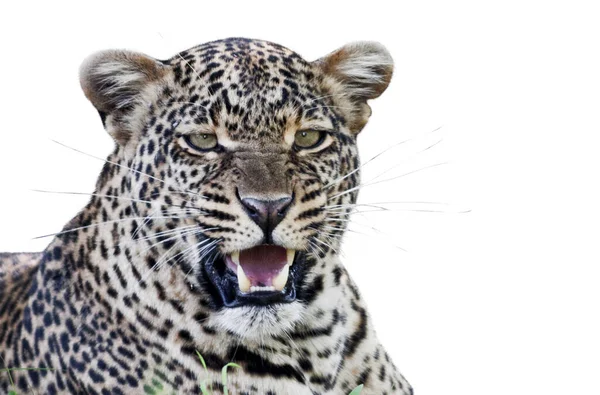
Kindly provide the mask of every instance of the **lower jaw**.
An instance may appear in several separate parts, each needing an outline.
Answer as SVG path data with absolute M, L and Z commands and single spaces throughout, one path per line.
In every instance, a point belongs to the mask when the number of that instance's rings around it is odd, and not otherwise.
M 264 344 L 265 339 L 276 337 L 284 336 L 295 331 L 299 323 L 305 319 L 306 306 L 297 300 L 296 302 L 288 303 L 279 303 L 272 306 L 267 306 L 259 307 L 251 305 L 245 305 L 234 308 L 222 308 L 212 314 L 211 315 L 210 323 L 211 327 L 229 335 L 234 335 L 245 342 L 248 347 L 255 346 L 261 348 Z
M 238 286 L 237 277 L 228 270 L 222 256 L 213 262 L 207 262 L 205 265 L 205 273 L 208 280 L 208 288 L 214 304 L 217 308 L 221 307 L 232 308 L 246 306 L 271 306 L 279 304 L 287 304 L 296 301 L 298 297 L 298 291 L 302 283 L 307 264 L 306 259 L 306 253 L 298 251 L 290 268 L 288 280 L 282 291 L 260 291 L 248 293 L 241 292 Z

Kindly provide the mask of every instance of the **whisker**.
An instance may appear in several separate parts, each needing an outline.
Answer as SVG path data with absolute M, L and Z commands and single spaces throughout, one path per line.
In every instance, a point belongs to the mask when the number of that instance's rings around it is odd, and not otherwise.
M 348 219 L 336 218 L 335 216 L 333 217 L 329 217 L 325 218 L 324 222 L 347 222 L 349 223 L 354 221 L 352 219 Z
M 346 219 L 331 217 L 326 217 L 323 223 L 332 222 L 339 222 L 349 224 L 345 227 L 326 225 L 322 225 L 323 229 L 343 232 L 347 232 L 354 233 L 371 237 L 376 237 L 370 234 L 358 231 L 349 227 L 349 225 L 356 225 L 364 227 L 373 231 L 378 234 L 387 238 L 392 244 L 392 246 L 405 252 L 408 251 L 406 249 L 396 244 L 395 243 L 388 233 L 382 231 L 370 225 L 359 223 L 351 219 Z M 314 226 L 313 229 L 318 230 Z M 372 210 L 375 211 L 380 211 L 378 210 Z
M 218 243 L 220 241 L 217 239 L 213 239 L 211 242 L 203 246 L 198 252 L 199 257 L 198 257 L 197 261 L 200 262 L 205 258 Z M 212 239 L 206 239 L 201 242 L 196 244 L 182 252 L 183 253 L 188 250 L 190 250 L 189 253 L 191 256 L 192 251 L 198 247 L 202 245 L 203 242 L 211 240 Z M 185 253 L 178 261 L 190 258 Z M 186 279 L 193 269 L 193 266 L 191 266 L 189 271 L 185 274 Z
M 207 231 L 218 229 L 217 227 L 209 228 L 199 228 L 195 226 L 194 229 L 185 229 L 178 233 L 173 236 L 164 239 L 157 242 L 153 244 L 148 248 L 142 251 L 139 255 L 140 255 L 163 243 L 182 237 L 193 235 L 202 234 Z
M 377 241 L 381 242 L 381 240 L 375 235 L 347 228 L 346 231 L 352 233 L 371 238 L 375 238 Z M 375 228 L 368 226 L 366 226 L 382 236 L 383 236 L 389 239 L 391 239 L 391 237 L 387 234 Z M 408 252 L 406 249 L 396 244 L 390 240 L 388 240 L 394 248 L 401 250 L 404 252 Z
M 203 109 L 208 111 L 208 109 L 207 107 L 200 104 L 194 102 L 178 101 L 172 101 L 174 102 L 168 101 L 171 103 L 175 104 L 190 105 L 202 108 Z
M 413 137 L 394 144 L 372 157 L 355 169 L 349 173 L 331 182 L 323 187 L 322 189 L 330 188 L 332 186 L 342 181 L 353 174 L 357 172 L 368 164 L 389 151 L 399 146 L 416 139 L 416 137 Z M 439 139 L 438 141 L 419 152 L 416 154 L 424 152 L 435 146 L 443 140 Z M 432 134 L 441 129 L 443 127 L 441 126 L 427 133 L 428 134 Z
M 331 221 L 335 218 L 343 217 L 353 215 L 360 215 L 364 213 L 385 212 L 413 212 L 434 213 L 457 214 L 466 214 L 471 212 L 471 209 L 463 209 L 455 211 L 444 210 L 426 209 L 418 209 L 416 208 L 412 209 L 390 208 L 386 208 L 375 208 L 371 210 L 355 210 L 351 208 L 344 208 L 328 209 L 329 214 L 333 214 L 329 217 Z
M 161 256 L 157 262 L 142 276 L 140 282 L 147 278 L 153 271 L 159 270 L 162 266 L 166 265 L 170 261 L 178 256 L 183 254 L 188 250 L 196 248 L 209 241 L 210 239 L 203 240 L 168 258 L 167 257 L 170 252 L 181 244 L 183 243 L 179 240 Z M 164 241 L 157 243 L 158 245 Z M 195 233 L 193 232 L 187 232 L 190 233 Z
M 201 260 L 203 252 L 208 248 L 218 241 L 216 239 L 206 238 L 197 243 L 194 244 L 182 251 L 177 255 L 172 258 L 174 258 L 179 255 L 182 255 L 178 262 L 189 257 L 199 246 L 201 249 L 197 251 L 199 257 L 198 260 Z
M 393 201 L 377 202 L 367 203 L 345 204 L 326 206 L 322 207 L 325 208 L 336 207 L 349 206 L 373 205 L 383 205 L 408 204 L 412 204 L 435 205 L 440 205 L 449 206 L 450 204 L 445 202 L 425 201 L 413 201 Z
M 329 248 L 335 252 L 337 255 L 337 249 L 333 248 L 334 247 L 324 242 L 317 237 L 313 237 L 314 240 Z
M 448 164 L 448 162 L 441 162 L 443 163 L 438 163 L 420 168 L 406 173 L 386 179 L 374 182 L 368 182 L 346 190 L 330 197 L 328 200 L 334 199 L 338 197 L 342 196 L 355 191 L 362 188 L 390 181 L 422 171 L 436 167 Z
M 421 151 L 420 151 L 404 160 L 403 160 L 391 167 L 387 169 L 371 179 L 369 182 L 375 181 L 384 175 L 395 169 L 402 166 L 409 162 L 415 156 L 424 152 L 440 143 L 442 140 L 440 139 L 435 143 L 431 145 L 425 149 Z
M 142 283 L 144 281 L 155 271 L 159 271 L 161 267 L 163 264 L 163 258 L 169 254 L 169 252 L 170 252 L 181 244 L 181 240 L 179 240 L 161 256 L 153 266 L 153 267 L 148 270 L 143 274 L 138 282 L 138 285 Z
M 435 206 L 442 206 L 449 207 L 450 205 L 449 203 L 439 202 L 417 201 L 391 201 L 389 202 L 359 203 L 349 203 L 324 206 L 322 208 L 331 213 L 345 213 L 349 209 L 353 210 L 358 207 L 367 207 L 375 209 L 374 211 L 399 211 L 401 210 L 382 206 L 385 205 L 408 205 L 412 204 L 416 205 Z M 439 212 L 444 212 L 446 211 L 439 210 Z M 358 212 L 357 210 L 353 212 Z
M 306 109 L 304 109 L 304 111 L 308 111 L 319 108 L 337 108 L 342 109 L 355 110 L 355 108 L 353 107 L 334 106 L 321 105 L 319 106 L 317 106 Z
M 383 210 L 388 210 L 387 208 L 379 206 L 375 204 L 337 204 L 339 205 L 335 205 L 325 206 L 321 208 L 328 210 L 326 211 L 344 211 L 348 208 L 353 208 L 357 207 L 362 206 L 380 209 Z
M 307 101 L 304 105 L 311 103 L 317 100 L 320 100 L 326 98 L 335 96 L 335 94 L 327 94 L 329 95 L 319 96 L 321 97 L 316 97 L 312 99 Z M 307 109 L 306 111 L 308 111 Z
M 179 58 L 183 60 L 190 69 L 195 73 L 199 80 L 202 80 L 202 78 L 195 68 L 179 53 L 178 54 Z
M 183 231 L 183 232 L 174 236 L 169 237 L 152 244 L 149 247 L 142 250 L 137 254 L 137 257 L 140 257 L 159 245 L 163 243 L 177 239 L 186 235 L 189 233 L 192 233 L 191 229 L 186 231 Z
M 33 189 L 30 191 L 37 192 L 46 193 L 59 194 L 82 195 L 101 197 L 118 199 L 132 201 L 132 202 L 149 203 L 154 203 L 153 201 L 137 199 L 133 198 L 129 198 L 116 195 L 108 195 L 93 193 L 80 192 L 60 191 L 55 191 L 43 190 Z
M 142 282 L 146 280 L 151 273 L 159 270 L 161 265 L 160 265 L 163 259 L 163 257 L 167 256 L 167 254 L 177 247 L 178 247 L 181 242 L 179 239 L 173 246 L 162 255 L 152 267 L 143 274 L 138 282 L 138 285 Z
M 117 220 L 111 220 L 78 227 L 62 231 L 55 233 L 39 236 L 32 238 L 34 240 L 64 234 L 80 230 L 94 227 L 106 224 L 123 222 L 126 221 L 141 219 L 148 218 L 146 217 L 132 217 L 130 218 L 125 218 Z M 168 219 L 177 218 L 179 217 L 153 217 L 150 219 Z
M 311 240 L 315 240 L 316 240 L 316 237 L 313 237 L 313 239 L 309 240 L 309 245 L 313 246 L 315 248 L 313 249 L 317 249 L 324 255 L 326 255 L 325 251 L 318 245 L 313 243 L 314 242 Z M 318 257 L 319 254 L 313 251 L 313 255 L 316 257 Z
M 31 191 L 35 192 L 57 194 L 83 195 L 108 198 L 112 198 L 134 202 L 150 204 L 154 203 L 155 201 L 146 200 L 131 198 L 115 195 L 109 195 L 93 193 L 81 192 L 59 191 L 40 190 L 36 189 L 32 189 Z M 194 209 L 203 212 L 201 208 L 190 206 L 185 206 L 173 204 L 170 204 L 170 206 L 175 207 L 187 209 Z
M 398 245 L 394 242 L 392 237 L 387 233 L 380 230 L 372 226 L 354 222 L 353 224 L 365 227 L 386 238 L 387 238 L 390 243 L 396 248 L 401 250 L 405 252 L 409 252 L 406 249 Z M 374 235 L 371 235 L 367 233 L 362 232 L 360 233 L 352 229 L 348 229 L 350 232 L 362 234 L 370 237 L 374 237 Z
M 388 209 L 385 211 L 398 212 L 408 212 L 431 213 L 440 213 L 449 214 L 447 213 L 456 214 L 466 214 L 471 212 L 473 210 L 468 209 L 452 212 L 442 210 L 424 209 Z M 354 213 L 358 214 L 376 212 L 380 212 L 384 210 L 362 210 L 360 211 L 355 211 Z
M 201 254 L 199 258 L 198 257 L 198 262 L 201 262 L 208 253 L 212 253 L 214 249 L 214 247 L 218 245 L 219 241 L 218 239 L 214 239 L 213 242 L 208 245 L 204 247 L 203 247 L 201 251 L 206 251 L 206 253 L 205 254 Z M 187 273 L 185 274 L 184 279 L 188 279 L 187 278 L 192 271 L 194 267 L 195 266 L 191 266 Z M 189 259 L 186 255 L 179 259 Z M 217 254 L 216 255 L 212 260 L 213 264 L 216 258 Z
M 320 228 L 322 229 L 315 227 L 311 227 L 309 228 L 313 229 L 318 232 L 319 235 L 322 235 L 329 239 L 328 241 L 331 243 L 333 241 L 330 239 L 334 239 L 337 240 L 340 235 L 339 235 L 324 231 L 325 227 Z M 334 230 L 343 230 L 341 229 L 335 228 Z
M 145 218 L 141 225 L 137 227 L 131 236 L 131 238 L 135 240 L 137 235 L 141 229 L 145 227 L 151 219 L 152 216 L 159 211 L 161 210 L 159 209 L 154 209 L 150 214 L 150 215 Z
M 321 229 L 326 230 L 339 231 L 343 231 L 346 229 L 344 228 L 328 225 L 323 225 L 322 224 Z
M 137 227 L 131 236 L 131 238 L 135 240 L 138 233 L 152 220 L 156 218 L 162 218 L 160 217 L 154 217 L 154 214 L 161 212 L 164 214 L 174 215 L 170 217 L 161 217 L 164 218 L 185 219 L 190 217 L 193 214 L 189 212 L 188 206 L 184 208 L 177 208 L 173 209 L 169 208 L 165 210 L 157 208 L 151 212 L 148 216 L 139 218 L 144 220 L 141 225 Z M 202 215 L 195 213 L 193 215 Z
M 156 233 L 153 233 L 147 236 L 136 239 L 136 241 L 140 241 L 149 240 L 166 236 L 171 234 L 175 234 L 181 231 L 198 228 L 198 225 L 190 225 L 188 226 L 180 227 L 173 229 L 171 229 Z
M 55 140 L 51 139 L 51 141 L 64 147 L 79 153 L 98 160 L 126 169 L 130 171 L 147 177 L 151 179 L 155 180 L 164 184 L 167 182 L 163 180 L 148 174 L 132 168 L 128 166 L 124 165 L 104 159 L 82 151 Z M 187 190 L 180 190 L 177 192 L 183 192 L 197 196 L 202 199 L 206 198 L 196 192 Z

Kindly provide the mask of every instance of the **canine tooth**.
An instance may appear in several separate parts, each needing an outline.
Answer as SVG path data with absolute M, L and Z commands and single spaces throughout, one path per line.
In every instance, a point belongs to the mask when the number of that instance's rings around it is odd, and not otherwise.
M 237 268 L 237 273 L 238 283 L 240 290 L 240 291 L 245 292 L 251 291 L 251 289 L 250 285 L 251 285 L 250 281 L 243 270 L 242 266 L 238 263 Z
M 282 291 L 286 284 L 288 279 L 289 274 L 289 270 L 290 264 L 286 264 L 282 269 L 278 275 L 272 280 L 272 285 L 273 283 L 274 290 Z
M 295 255 L 296 251 L 291 249 L 286 249 L 287 257 L 287 264 L 291 266 L 294 260 Z
M 240 264 L 240 252 L 238 251 L 234 252 L 229 256 L 231 256 L 231 260 L 237 265 L 239 266 Z

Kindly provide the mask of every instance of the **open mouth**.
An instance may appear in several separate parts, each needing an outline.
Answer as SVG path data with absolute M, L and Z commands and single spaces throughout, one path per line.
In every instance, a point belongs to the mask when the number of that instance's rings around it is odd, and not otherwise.
M 289 303 L 296 300 L 297 292 L 303 272 L 304 253 L 274 245 L 259 245 L 248 249 L 234 252 L 206 265 L 208 277 L 218 294 L 224 305 L 228 307 L 236 307 L 246 305 L 269 305 L 279 303 Z

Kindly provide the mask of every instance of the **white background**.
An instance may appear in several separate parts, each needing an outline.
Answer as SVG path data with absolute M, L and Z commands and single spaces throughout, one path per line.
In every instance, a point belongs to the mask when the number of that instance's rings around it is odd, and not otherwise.
M 356 215 L 354 229 L 366 234 L 349 234 L 344 250 L 348 266 L 367 299 L 381 339 L 419 395 L 464 394 L 600 394 L 600 358 L 600 275 L 598 190 L 600 105 L 599 14 L 592 2 L 523 1 L 483 2 L 366 2 L 219 2 L 98 2 L 93 6 L 78 1 L 67 7 L 56 2 L 12 2 L 0 10 L 1 59 L 0 112 L 0 251 L 42 250 L 50 239 L 31 240 L 36 236 L 58 231 L 85 203 L 88 197 L 34 193 L 28 189 L 91 192 L 102 163 L 56 145 L 51 138 L 103 158 L 111 150 L 112 142 L 102 129 L 99 117 L 80 91 L 77 74 L 80 62 L 94 50 L 128 47 L 163 59 L 199 43 L 230 36 L 245 36 L 278 42 L 313 60 L 352 40 L 377 40 L 387 45 L 396 62 L 395 76 L 388 91 L 373 103 L 373 118 L 359 139 L 363 161 L 404 139 L 413 139 L 387 152 L 365 167 L 365 182 L 392 167 L 380 180 L 447 160 L 448 164 L 363 189 L 362 203 L 426 201 L 448 204 L 425 206 L 444 213 L 411 212 L 424 206 L 405 202 L 385 206 L 397 210 Z M 418 153 L 440 137 L 444 140 L 429 151 Z

